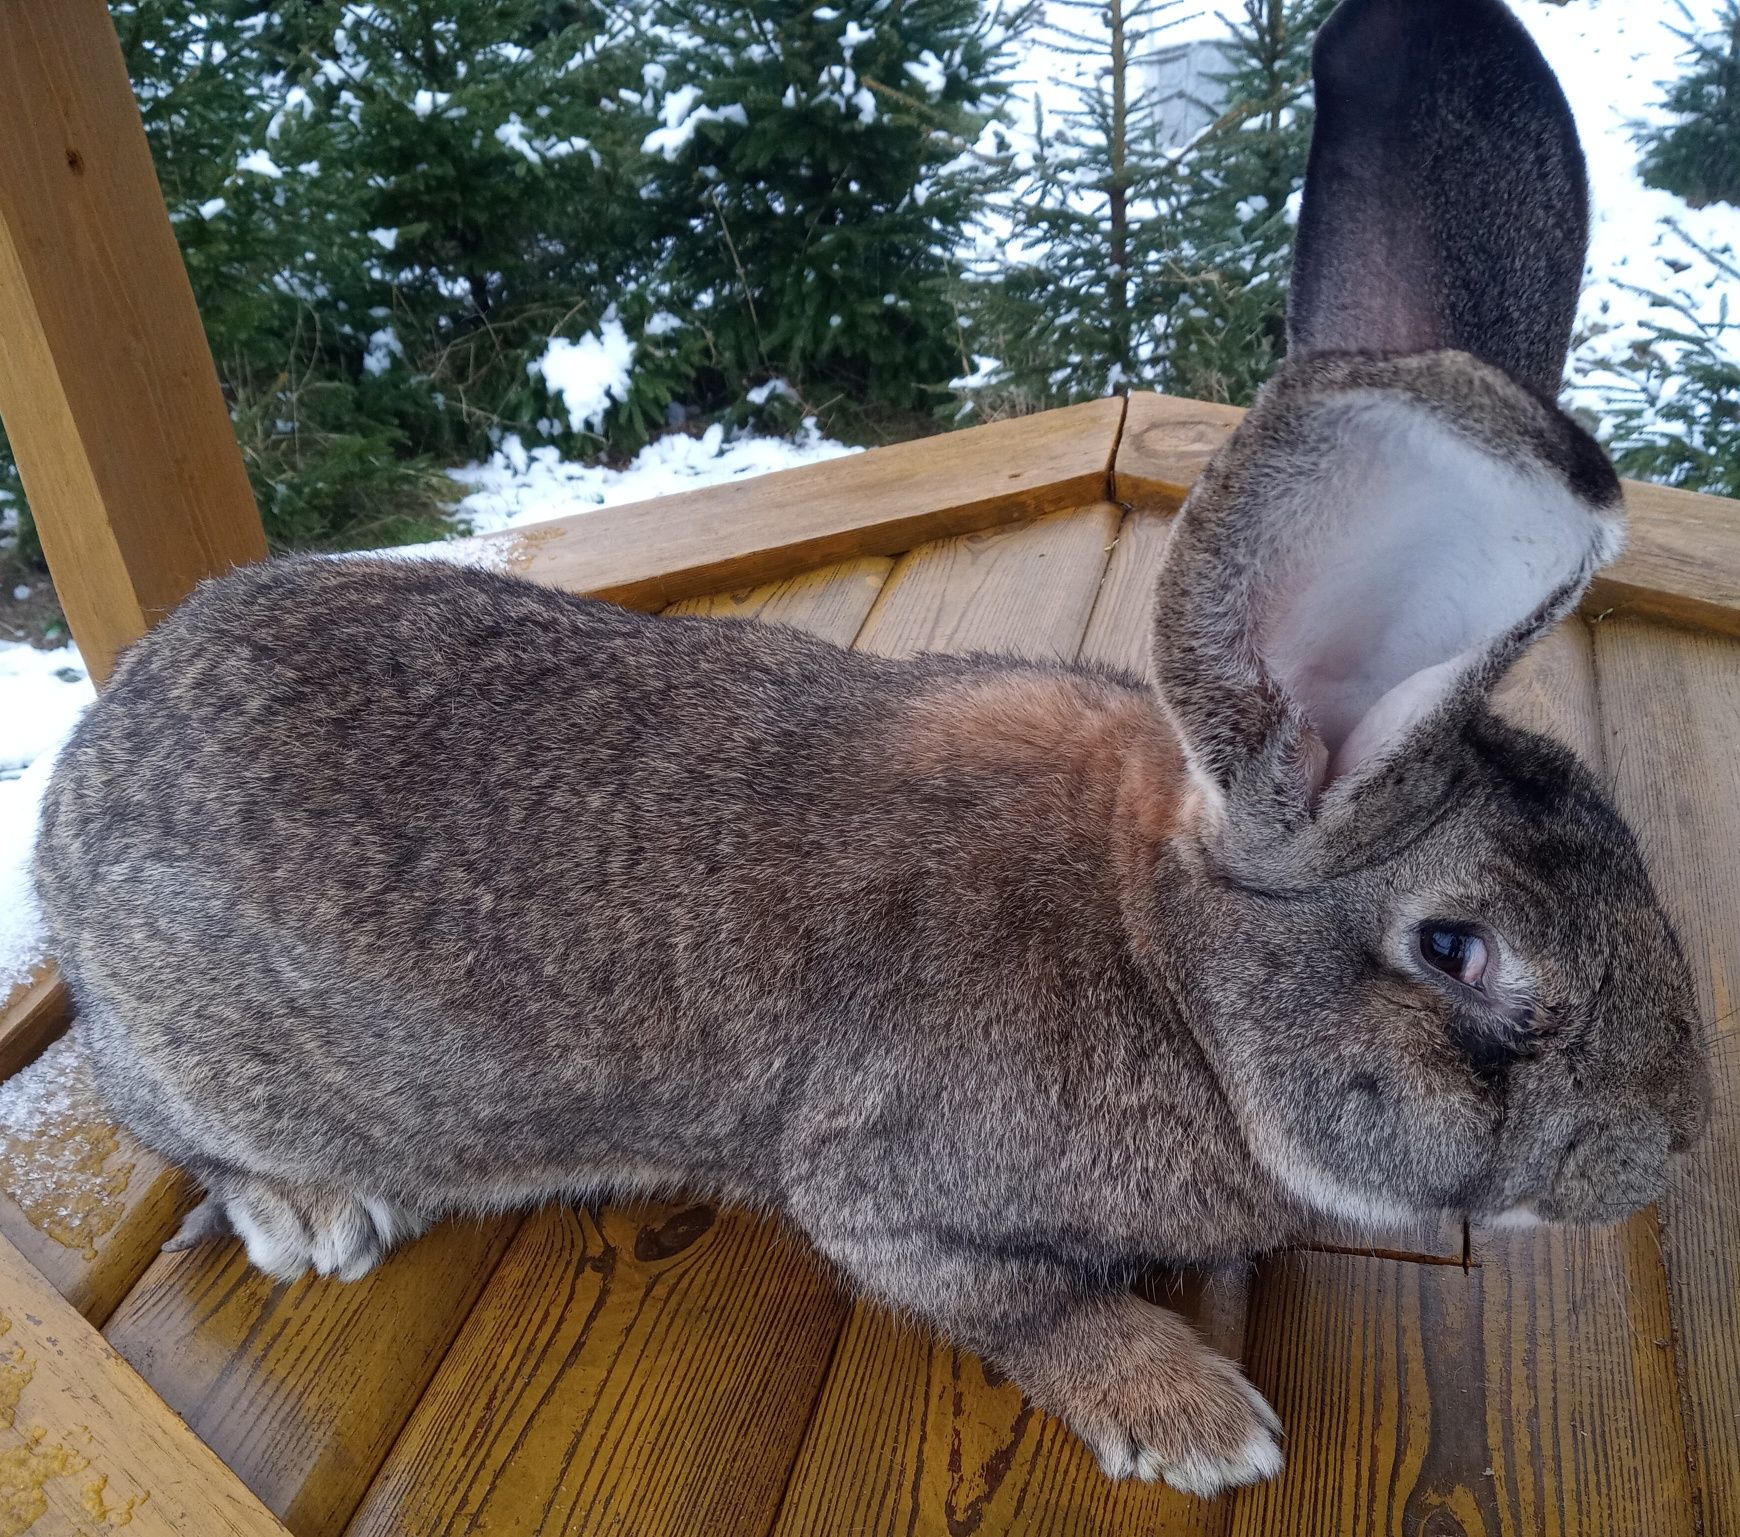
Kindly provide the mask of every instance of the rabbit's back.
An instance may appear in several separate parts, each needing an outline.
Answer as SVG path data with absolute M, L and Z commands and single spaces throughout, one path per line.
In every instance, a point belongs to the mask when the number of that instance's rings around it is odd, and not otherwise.
M 1021 767 L 981 720 L 979 763 L 963 763 L 952 692 L 1018 673 L 1054 715 L 1048 689 L 1124 690 L 1058 670 L 933 658 L 894 664 L 763 625 L 647 618 L 488 574 L 423 563 L 304 560 L 264 566 L 210 584 L 130 654 L 63 754 L 46 801 L 37 879 L 106 1094 L 140 1135 L 194 1170 L 233 1163 L 381 1182 L 391 1171 L 504 1201 L 561 1188 L 563 1167 L 620 1168 L 631 1182 L 684 1181 L 754 1196 L 769 1191 L 793 1102 L 821 1064 L 844 1083 L 869 1052 L 883 1075 L 927 1076 L 917 1058 L 960 1042 L 924 1037 L 926 1008 L 996 1010 L 1006 925 L 1055 908 L 1057 891 L 1026 893 L 1047 816 L 985 788 L 985 776 L 1050 776 L 1052 761 Z M 1057 955 L 1103 983 L 1110 962 L 1075 945 Z M 993 877 L 982 850 L 1010 852 Z M 1053 838 L 1080 836 L 1050 814 Z
M 807 861 L 811 804 L 836 803 L 846 744 L 887 709 L 885 669 L 793 633 L 746 625 L 654 621 L 480 573 L 412 563 L 300 561 L 258 568 L 209 585 L 131 654 L 66 749 L 46 800 L 37 878 L 63 964 L 79 995 L 106 1089 L 141 1130 L 192 1163 L 209 1150 L 204 1125 L 174 1124 L 176 1103 L 246 1085 L 252 1114 L 281 1142 L 299 1121 L 324 1158 L 335 1134 L 361 1159 L 415 1129 L 425 1146 L 457 1148 L 500 1128 L 559 1157 L 575 1134 L 572 1079 L 583 1073 L 614 1106 L 614 1127 L 645 1125 L 650 1146 L 703 1141 L 715 1097 L 666 1067 L 725 1015 L 721 1005 L 758 955 L 775 964 L 792 949 L 778 931 L 795 918 L 770 867 Z M 711 1073 L 742 1071 L 734 1113 L 754 1113 L 756 1080 L 772 1094 L 782 1053 L 733 1022 L 704 1046 Z

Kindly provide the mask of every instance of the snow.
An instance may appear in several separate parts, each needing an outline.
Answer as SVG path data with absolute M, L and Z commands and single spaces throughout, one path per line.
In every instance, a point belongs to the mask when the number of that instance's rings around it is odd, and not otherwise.
M 1736 294 L 1733 280 L 1712 257 L 1733 259 L 1740 250 L 1740 209 L 1723 204 L 1695 211 L 1673 194 L 1646 187 L 1637 173 L 1639 154 L 1632 142 L 1634 124 L 1672 120 L 1656 106 L 1662 83 L 1676 76 L 1683 46 L 1672 30 L 1713 31 L 1722 12 L 1721 0 L 1687 0 L 1684 16 L 1677 6 L 1629 5 L 1623 0 L 1597 0 L 1561 7 L 1539 0 L 1519 0 L 1517 11 L 1557 73 L 1578 122 L 1588 160 L 1593 217 L 1589 270 L 1580 310 L 1580 329 L 1588 335 L 1572 358 L 1570 400 L 1599 414 L 1607 369 L 1643 338 L 1653 292 L 1681 298 L 1698 317 L 1713 324 Z M 1730 335 L 1731 355 L 1740 360 Z
M 927 95 L 933 97 L 940 96 L 946 88 L 947 78 L 947 68 L 932 50 L 925 50 L 916 61 L 905 62 L 903 69 Z
M 691 140 L 699 127 L 706 122 L 726 122 L 745 127 L 748 121 L 746 109 L 739 103 L 716 109 L 700 105 L 701 89 L 693 85 L 686 85 L 665 95 L 660 113 L 664 126 L 649 133 L 642 142 L 643 153 L 662 155 L 668 161 L 674 161 Z
M 269 153 L 262 149 L 256 148 L 238 159 L 236 167 L 238 172 L 251 172 L 273 180 L 282 179 L 283 173 Z
M 529 138 L 525 126 L 517 114 L 510 114 L 507 120 L 495 129 L 494 137 L 506 147 L 519 153 L 533 164 L 541 164 L 542 157 Z
M 40 914 L 30 873 L 30 861 L 41 804 L 59 742 L 39 753 L 21 776 L 0 780 L 0 1001 L 27 979 L 45 958 Z M 6 696 L 0 684 L 0 697 Z
M 549 391 L 563 402 L 571 429 L 576 432 L 599 430 L 612 404 L 627 401 L 636 346 L 615 314 L 607 314 L 596 334 L 586 334 L 577 341 L 553 337 L 543 355 L 527 366 L 532 375 L 541 378 Z
M 99 1096 L 88 1056 L 76 1027 L 20 1072 L 0 1085 L 0 1155 L 4 1161 L 7 1191 L 33 1226 L 69 1248 L 93 1255 L 96 1242 L 113 1229 L 125 1212 L 125 1198 L 135 1163 Z
M 30 1065 L 0 1084 L 0 1138 L 9 1141 L 38 1137 L 48 1126 L 81 1108 L 80 1080 L 88 1071 L 87 1060 L 74 1032 L 55 1041 Z
M 13 644 L 0 647 L 0 787 L 5 785 L 42 754 L 56 745 L 70 730 L 94 692 L 76 649 L 71 644 L 55 650 L 40 650 L 27 645 Z
M 576 512 L 653 498 L 834 458 L 856 451 L 821 435 L 813 418 L 807 418 L 795 439 L 728 434 L 716 423 L 699 436 L 669 433 L 644 448 L 624 470 L 563 459 L 553 447 L 526 448 L 518 437 L 510 435 L 490 461 L 454 472 L 456 478 L 471 489 L 459 504 L 458 513 L 480 534 L 521 527 Z
M 388 326 L 373 331 L 367 341 L 363 362 L 364 371 L 372 376 L 379 376 L 391 368 L 394 360 L 404 358 L 403 345 L 392 327 Z
M 27 976 L 42 959 L 39 916 L 27 868 L 40 804 L 55 753 L 95 693 L 74 647 L 46 651 L 15 643 L 0 648 L 0 999 Z

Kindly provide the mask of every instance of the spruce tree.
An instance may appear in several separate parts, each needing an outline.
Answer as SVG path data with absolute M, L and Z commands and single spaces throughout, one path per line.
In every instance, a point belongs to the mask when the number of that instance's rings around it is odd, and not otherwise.
M 812 404 L 870 400 L 892 408 L 924 407 L 959 364 L 949 284 L 954 248 L 985 190 L 983 167 L 968 151 L 998 90 L 1004 32 L 976 0 L 768 0 L 751 8 L 726 0 L 659 0 L 643 33 L 651 62 L 642 100 L 650 195 L 664 219 L 658 277 L 684 320 L 706 335 L 708 354 L 702 404 L 723 404 L 756 380 L 783 377 Z
M 1674 29 L 1687 45 L 1686 68 L 1667 88 L 1661 106 L 1676 119 L 1669 123 L 1644 127 L 1637 132 L 1637 143 L 1645 151 L 1639 168 L 1646 183 L 1674 193 L 1697 207 L 1717 201 L 1740 205 L 1740 0 L 1727 0 L 1714 27 L 1706 31 Z M 1689 13 L 1682 2 L 1679 12 L 1689 20 Z
M 1175 174 L 1155 131 L 1153 104 L 1140 99 L 1137 70 L 1163 26 L 1186 13 L 1186 0 L 1057 0 L 1035 35 L 1051 55 L 1070 61 L 1075 82 L 1049 118 L 1040 106 L 1031 125 L 1010 124 L 1010 138 L 1034 145 L 997 210 L 999 227 L 975 264 L 963 291 L 977 373 L 958 382 L 959 419 L 990 417 L 1098 396 L 1153 379 L 1157 330 L 1172 295 L 1163 272 L 1171 245 Z
M 268 95 L 222 211 L 203 222 L 214 249 L 183 238 L 210 329 L 236 349 L 219 363 L 234 390 L 244 447 L 271 466 L 276 510 L 306 515 L 285 537 L 305 543 L 337 503 L 352 504 L 375 469 L 396 471 L 401 487 L 418 466 L 486 450 L 500 431 L 565 430 L 529 367 L 555 334 L 595 330 L 640 257 L 639 202 L 620 141 L 619 116 L 602 105 L 640 72 L 627 40 L 597 6 L 554 0 L 393 0 L 339 7 L 316 0 L 239 0 Z M 321 451 L 285 477 L 283 422 Z M 357 539 L 381 536 L 372 522 L 354 530 Z M 645 419 L 623 435 L 644 438 Z M 663 415 L 659 399 L 642 416 Z
M 1075 103 L 1038 131 L 1038 161 L 1011 201 L 1009 254 L 994 253 L 968 291 L 978 372 L 959 389 L 968 416 L 1038 408 L 1135 386 L 1219 401 L 1248 402 L 1285 353 L 1286 286 L 1296 204 L 1311 138 L 1309 63 L 1314 34 L 1335 0 L 1247 0 L 1224 41 L 1225 68 L 1213 74 L 1215 120 L 1185 143 L 1168 142 L 1161 102 L 1138 95 L 1135 70 L 1181 13 L 1175 0 L 1066 0 L 1069 24 L 1044 34 L 1055 50 L 1090 62 Z
M 1591 350 L 1601 361 L 1584 366 L 1583 400 L 1599 408 L 1599 427 L 1622 474 L 1727 497 L 1740 496 L 1740 318 L 1731 313 L 1730 294 L 1740 290 L 1740 270 L 1727 250 L 1713 249 L 1677 226 L 1674 234 L 1686 244 L 1689 267 L 1710 275 L 1695 285 L 1689 275 L 1676 292 L 1642 294 L 1649 306 L 1622 351 L 1597 331 Z M 1677 120 L 1638 131 L 1644 179 L 1697 205 L 1720 201 L 1740 204 L 1740 3 L 1729 0 L 1710 31 L 1676 30 L 1687 45 L 1683 73 L 1666 87 L 1662 104 Z
M 656 428 L 690 368 L 654 320 L 646 281 L 650 227 L 640 191 L 640 136 L 617 94 L 642 83 L 634 35 L 596 0 L 393 0 L 341 6 L 318 0 L 116 0 L 114 15 L 163 189 L 271 541 L 278 547 L 349 547 L 438 534 L 453 490 L 440 465 L 486 452 L 504 431 L 556 438 L 577 452 L 632 447 Z M 529 367 L 555 337 L 596 332 L 614 306 L 636 341 L 634 388 L 594 430 L 574 431 Z M 19 547 L 31 553 L 27 517 Z
M 1166 335 L 1166 383 L 1172 393 L 1247 405 L 1285 354 L 1287 288 L 1299 194 L 1302 190 L 1312 130 L 1310 58 L 1315 36 L 1336 0 L 1244 0 L 1242 16 L 1233 19 L 1227 68 L 1216 76 L 1227 107 L 1181 158 L 1187 177 L 1177 210 L 1177 245 L 1169 267 L 1179 287 Z

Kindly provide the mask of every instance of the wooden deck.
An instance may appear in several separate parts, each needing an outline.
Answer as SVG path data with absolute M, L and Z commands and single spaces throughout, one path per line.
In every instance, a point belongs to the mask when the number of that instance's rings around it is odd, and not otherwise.
M 68 1040 L 27 1072 L 40 1122 L 0 1141 L 0 1530 L 0 1534 L 276 1532 L 312 1537 L 511 1533 L 821 1537 L 1190 1534 L 1218 1537 L 1494 1536 L 1717 1537 L 1740 1532 L 1740 1149 L 1730 988 L 1740 973 L 1740 561 L 1727 561 L 1740 507 L 1637 489 L 1634 553 L 1589 609 L 1550 640 L 1508 690 L 1507 707 L 1605 765 L 1683 928 L 1709 1019 L 1719 1022 L 1719 1120 L 1669 1204 L 1610 1233 L 1398 1234 L 1370 1252 L 1307 1247 L 1231 1274 L 1153 1277 L 1247 1366 L 1286 1420 L 1288 1471 L 1276 1482 L 1208 1505 L 1153 1486 L 1109 1484 L 1076 1441 L 973 1360 L 841 1294 L 801 1241 L 747 1215 L 692 1202 L 447 1224 L 360 1283 L 272 1284 L 234 1246 L 157 1255 L 190 1195 L 180 1179 L 102 1120 Z M 981 649 L 1145 667 L 1149 595 L 1178 499 L 1237 413 L 1138 396 L 551 526 L 485 552 L 540 579 L 677 611 L 773 620 L 885 655 Z M 47 981 L 0 1026 L 0 1070 L 20 1069 L 65 1022 L 65 1001 Z M 1718 529 L 1694 584 L 1673 573 L 1686 528 Z

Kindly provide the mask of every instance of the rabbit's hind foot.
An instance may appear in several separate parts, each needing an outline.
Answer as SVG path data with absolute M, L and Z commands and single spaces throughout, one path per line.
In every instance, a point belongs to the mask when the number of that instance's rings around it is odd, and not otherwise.
M 312 1268 L 317 1274 L 355 1281 L 372 1270 L 395 1244 L 420 1235 L 428 1225 L 427 1218 L 387 1200 L 319 1187 L 292 1185 L 258 1176 L 226 1173 L 213 1181 L 206 1199 L 188 1215 L 177 1234 L 163 1246 L 169 1253 L 233 1235 L 242 1239 L 251 1262 L 281 1280 L 294 1280 Z

